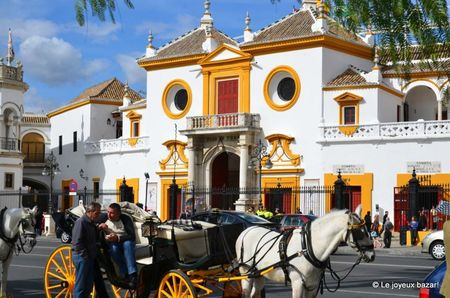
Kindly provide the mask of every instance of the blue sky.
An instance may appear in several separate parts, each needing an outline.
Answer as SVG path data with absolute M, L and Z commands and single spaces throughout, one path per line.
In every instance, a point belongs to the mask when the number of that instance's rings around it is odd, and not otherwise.
M 25 96 L 25 108 L 27 112 L 44 113 L 64 105 L 86 88 L 115 76 L 123 81 L 128 81 L 132 89 L 145 92 L 145 71 L 136 66 L 135 59 L 144 53 L 147 42 L 148 32 L 151 28 L 154 35 L 153 44 L 158 47 L 178 36 L 198 26 L 203 13 L 203 0 L 134 0 L 135 9 L 130 10 L 125 7 L 122 0 L 118 0 L 118 13 L 116 25 L 108 21 L 102 23 L 90 17 L 85 27 L 79 27 L 75 20 L 73 5 L 73 0 L 0 0 L 0 57 L 6 57 L 8 28 L 12 28 L 15 57 L 23 62 L 25 81 L 31 86 Z M 273 5 L 270 0 L 211 0 L 211 11 L 215 27 L 234 38 L 243 34 L 245 16 L 248 11 L 252 20 L 251 28 L 255 31 L 292 12 L 293 6 L 299 7 L 297 0 L 283 0 Z

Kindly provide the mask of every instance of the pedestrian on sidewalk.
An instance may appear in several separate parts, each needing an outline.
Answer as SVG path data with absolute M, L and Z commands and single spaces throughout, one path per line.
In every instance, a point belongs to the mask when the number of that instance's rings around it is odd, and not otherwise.
M 374 217 L 374 220 L 371 226 L 371 231 L 374 231 L 376 234 L 378 238 L 380 235 L 380 229 L 379 216 L 377 213 Z
M 415 216 L 412 216 L 411 221 L 409 227 L 410 225 L 411 233 L 411 245 L 416 245 L 417 241 L 417 233 L 419 224 L 418 223 Z
M 388 216 L 386 219 L 384 226 L 384 239 L 383 239 L 385 246 L 385 248 L 390 248 L 391 244 L 392 236 L 393 225 Z
M 371 214 L 370 211 L 367 211 L 366 215 L 364 217 L 365 224 L 369 233 L 370 233 L 372 224 Z

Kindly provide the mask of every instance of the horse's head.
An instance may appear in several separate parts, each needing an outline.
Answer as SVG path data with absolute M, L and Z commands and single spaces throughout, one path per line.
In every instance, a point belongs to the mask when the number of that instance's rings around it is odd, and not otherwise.
M 26 244 L 27 244 L 33 248 L 36 243 L 36 235 L 35 228 L 34 228 L 37 223 L 36 222 L 36 215 L 38 211 L 38 209 L 36 205 L 33 209 L 25 208 L 23 210 L 21 220 L 20 218 L 19 233 L 24 237 Z
M 361 204 L 356 209 L 354 213 L 348 211 L 348 230 L 346 236 L 346 241 L 348 245 L 359 252 L 360 256 L 364 261 L 369 262 L 374 261 L 375 257 L 375 253 L 372 238 L 371 238 L 364 221 L 361 218 Z

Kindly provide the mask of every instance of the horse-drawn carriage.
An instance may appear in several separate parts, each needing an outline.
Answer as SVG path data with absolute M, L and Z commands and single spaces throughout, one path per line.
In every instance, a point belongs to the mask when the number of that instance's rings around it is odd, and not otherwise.
M 304 285 L 306 292 L 316 293 L 320 277 L 314 270 L 324 271 L 324 267 L 318 268 L 314 263 L 307 263 L 311 258 L 320 265 L 328 263 L 331 246 L 337 245 L 343 238 L 360 252 L 360 260 L 372 261 L 374 256 L 372 243 L 362 221 L 354 213 L 344 214 L 333 224 L 329 234 L 323 233 L 323 223 L 319 218 L 317 227 L 309 226 L 308 231 L 296 230 L 289 236 L 259 227 L 246 229 L 242 224 L 216 225 L 206 222 L 186 220 L 173 220 L 162 223 L 157 217 L 149 214 L 133 204 L 125 202 L 122 206 L 122 212 L 132 217 L 136 230 L 136 260 L 139 272 L 137 284 L 133 287 L 129 282 L 118 276 L 116 265 L 112 263 L 105 241 L 98 243 L 97 258 L 101 267 L 111 284 L 115 297 L 163 297 L 201 297 L 220 292 L 226 297 L 241 297 L 243 293 L 247 296 L 252 290 L 252 297 L 257 297 L 254 293 L 263 293 L 263 276 L 279 281 L 285 278 L 291 279 L 296 296 Z M 70 244 L 58 247 L 50 256 L 45 269 L 45 289 L 47 297 L 72 297 L 75 280 L 75 269 L 72 263 L 72 252 Z M 321 229 L 321 236 L 334 238 L 331 245 L 329 239 L 325 239 L 326 248 L 312 249 L 312 245 L 318 245 L 323 242 L 317 238 L 316 229 Z M 317 279 L 307 286 L 303 271 Z M 84 210 L 83 206 L 78 206 L 73 212 L 81 216 Z M 282 250 L 284 244 L 284 257 L 277 253 Z M 296 291 L 294 287 L 301 287 Z

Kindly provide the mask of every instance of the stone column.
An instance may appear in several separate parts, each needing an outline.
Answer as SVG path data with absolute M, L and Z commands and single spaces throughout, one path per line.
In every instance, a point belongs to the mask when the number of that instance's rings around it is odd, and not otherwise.
M 239 186 L 241 190 L 242 190 L 248 187 L 247 179 L 248 173 L 249 151 L 249 146 L 247 140 L 247 135 L 241 135 L 239 141 L 238 145 L 240 153 L 240 161 L 239 182 Z M 251 200 L 246 193 L 240 193 L 238 201 L 235 202 L 236 210 L 239 211 L 246 211 L 251 204 Z
M 438 109 L 437 113 L 438 115 L 437 114 L 438 118 L 437 116 L 438 119 L 436 120 L 441 121 L 442 119 L 442 100 L 440 99 L 438 99 Z
M 196 157 L 194 144 L 193 139 L 194 138 L 190 137 L 188 139 L 187 151 L 188 149 L 188 185 L 191 186 L 195 184 L 196 177 L 195 176 L 195 166 L 196 162 L 195 157 Z

